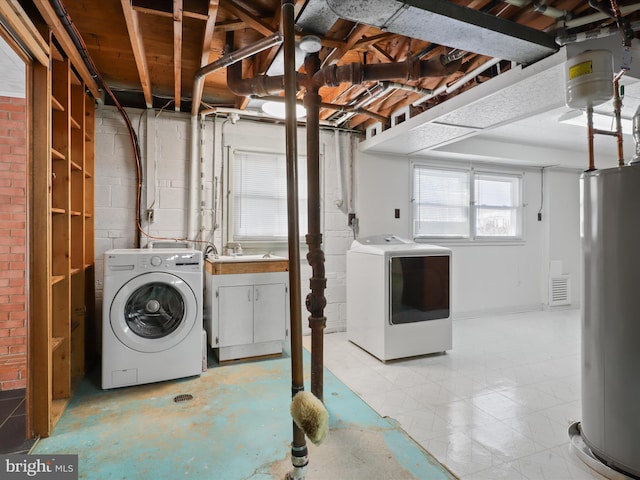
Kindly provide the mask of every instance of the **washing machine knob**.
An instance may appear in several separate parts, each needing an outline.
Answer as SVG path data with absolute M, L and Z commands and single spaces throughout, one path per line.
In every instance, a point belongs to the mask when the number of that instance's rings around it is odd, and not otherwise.
M 151 265 L 156 267 L 161 265 L 162 264 L 162 260 L 161 258 L 157 256 L 153 256 L 150 261 Z

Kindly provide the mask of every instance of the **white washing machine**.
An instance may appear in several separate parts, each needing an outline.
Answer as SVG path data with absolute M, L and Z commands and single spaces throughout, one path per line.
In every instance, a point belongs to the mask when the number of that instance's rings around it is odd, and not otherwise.
M 387 234 L 363 238 L 354 241 L 347 255 L 347 338 L 382 361 L 448 351 L 452 348 L 451 299 L 451 250 L 443 247 L 418 243 Z
M 203 346 L 202 338 L 203 328 L 202 312 L 203 306 L 203 260 L 201 252 L 189 249 L 177 248 L 173 249 L 117 249 L 104 252 L 104 272 L 102 389 L 149 383 L 190 376 L 199 375 L 202 370 Z

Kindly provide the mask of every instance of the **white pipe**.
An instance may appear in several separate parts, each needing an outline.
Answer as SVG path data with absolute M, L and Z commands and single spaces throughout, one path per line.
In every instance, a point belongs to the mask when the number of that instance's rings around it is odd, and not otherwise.
M 502 60 L 498 58 L 493 58 L 469 72 L 455 82 L 451 85 L 446 87 L 446 93 L 449 94 L 453 92 L 469 81 L 488 69 L 495 65 Z
M 420 98 L 412 103 L 412 107 L 416 107 L 434 97 L 446 92 L 448 94 L 453 92 L 470 80 L 489 68 L 497 64 L 502 60 L 498 58 L 494 58 L 479 66 L 456 81 L 456 82 L 449 86 L 445 85 L 440 86 L 431 93 L 430 94 Z
M 198 175 L 199 169 L 197 164 L 198 160 L 198 136 L 199 132 L 198 125 L 198 115 L 191 115 L 191 122 L 190 155 L 189 195 L 187 239 L 192 241 L 196 240 L 197 230 L 196 218 L 198 207 L 198 191 L 196 187 L 198 184 Z
M 593 14 L 566 21 L 563 20 L 559 22 L 559 27 L 563 28 L 568 29 L 579 27 L 584 25 L 602 20 L 611 18 L 603 13 L 599 12 Z M 640 3 L 636 3 L 634 4 L 620 7 L 620 12 L 623 16 L 630 13 L 640 10 Z
M 198 229 L 198 235 L 197 239 L 200 241 L 204 241 L 205 219 L 206 211 L 204 194 L 206 185 L 205 185 L 204 162 L 205 162 L 204 155 L 204 149 L 206 132 L 205 115 L 200 115 L 200 133 L 198 145 L 199 160 L 198 167 L 199 184 L 198 193 L 199 214 Z
M 427 101 L 432 98 L 441 94 L 446 91 L 447 86 L 445 84 L 432 91 L 433 92 L 420 98 L 412 103 L 412 106 L 416 107 Z
M 335 148 L 336 170 L 337 176 L 339 197 L 335 202 L 336 207 L 343 213 L 348 213 L 348 202 L 346 199 L 347 194 L 346 177 L 344 159 L 341 154 L 340 135 L 339 131 L 336 129 L 334 133 L 335 137 Z

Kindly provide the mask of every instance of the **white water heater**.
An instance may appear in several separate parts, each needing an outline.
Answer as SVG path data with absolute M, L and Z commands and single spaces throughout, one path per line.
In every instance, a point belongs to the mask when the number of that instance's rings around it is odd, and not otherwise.
M 640 380 L 637 372 L 640 367 L 640 256 L 639 248 L 640 230 L 640 166 L 626 166 L 587 172 L 582 175 L 582 238 L 584 261 L 584 305 L 582 313 L 582 413 L 581 432 L 584 442 L 600 461 L 612 468 L 634 476 L 640 476 Z

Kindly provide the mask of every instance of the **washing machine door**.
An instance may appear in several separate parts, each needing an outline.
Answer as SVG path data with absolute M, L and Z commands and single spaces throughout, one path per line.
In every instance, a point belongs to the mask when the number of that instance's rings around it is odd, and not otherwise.
M 117 338 L 125 345 L 134 350 L 145 353 L 161 352 L 171 348 L 183 341 L 194 327 L 197 320 L 197 300 L 191 288 L 180 278 L 171 274 L 160 272 L 152 272 L 135 277 L 122 286 L 113 299 L 110 310 L 110 325 Z

